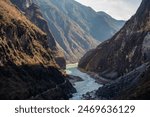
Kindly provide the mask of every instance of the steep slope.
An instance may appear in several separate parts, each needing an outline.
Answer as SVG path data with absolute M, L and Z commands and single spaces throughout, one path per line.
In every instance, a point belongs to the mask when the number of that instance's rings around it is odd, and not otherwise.
M 106 41 L 99 45 L 96 49 L 92 50 L 85 55 L 81 60 L 79 66 L 80 67 L 89 71 L 93 71 L 99 73 L 103 73 L 101 72 L 107 71 L 108 73 L 115 72 L 119 75 L 118 76 L 130 71 L 142 64 L 144 62 L 148 61 L 149 59 L 149 33 L 150 28 L 149 23 L 149 9 L 147 6 L 141 14 L 141 8 L 143 8 L 143 2 L 142 5 L 137 12 L 125 25 L 120 31 L 109 40 Z
M 55 38 L 65 53 L 66 57 L 67 60 L 71 62 L 77 62 L 80 57 L 88 50 L 95 47 L 99 42 L 109 38 L 117 31 L 123 26 L 124 22 L 119 21 L 115 21 L 119 23 L 109 22 L 114 19 L 108 16 L 108 17 L 99 14 L 101 14 L 102 13 L 97 13 L 92 9 L 88 7 L 84 6 L 73 0 L 46 0 L 40 1 L 42 0 L 36 0 L 38 4 L 42 10 L 44 17 L 47 19 L 49 26 L 53 28 L 51 30 Z M 109 20 L 104 20 L 107 19 Z
M 149 80 L 149 66 L 147 65 L 143 72 L 138 71 L 137 69 L 145 63 L 150 62 L 150 16 L 149 18 L 150 10 L 150 1 L 148 0 L 143 0 L 141 5 L 137 12 L 125 25 L 120 31 L 109 40 L 106 41 L 101 44 L 96 48 L 85 54 L 85 56 L 81 59 L 79 63 L 79 67 L 87 71 L 91 71 L 99 74 L 99 75 L 111 80 L 116 79 L 117 79 L 110 84 L 99 89 L 98 93 L 99 97 L 112 98 L 120 95 L 120 94 L 124 95 L 124 93 L 128 91 L 128 95 L 135 94 L 141 90 L 145 91 L 143 99 L 146 99 L 146 94 L 150 99 L 149 94 L 149 89 L 145 89 L 149 87 L 150 87 Z M 136 99 L 141 99 L 142 94 L 137 95 L 133 98 Z M 135 76 L 135 72 L 142 73 Z M 125 83 L 126 82 L 128 83 L 121 85 L 117 86 L 120 84 Z M 131 84 L 132 88 L 129 87 L 130 83 Z M 121 76 L 123 76 L 119 79 L 117 78 Z M 106 95 L 108 96 L 102 96 L 102 94 Z M 126 100 L 127 97 L 122 98 Z M 103 89 L 104 93 L 101 93 Z M 112 96 L 108 94 L 113 94 L 113 96 Z M 130 74 L 128 77 L 128 73 Z M 134 91 L 132 90 L 130 89 L 134 89 Z M 134 81 L 137 80 L 137 82 Z M 133 77 L 133 82 L 132 80 Z
M 105 85 L 97 90 L 96 93 L 95 97 L 99 99 L 140 99 L 142 100 L 146 99 L 150 99 L 150 68 L 149 64 L 144 64 L 139 67 L 128 73 L 123 76 L 120 77 L 116 80 L 115 81 Z
M 24 12 L 27 17 L 37 26 L 43 31 L 47 34 L 49 47 L 50 47 L 54 56 L 56 63 L 61 67 L 59 68 L 63 68 L 63 70 L 66 66 L 66 62 L 64 56 L 64 54 L 59 47 L 58 43 L 57 45 L 56 42 L 52 34 L 51 33 L 49 28 L 48 25 L 47 21 L 43 18 L 43 14 L 42 14 L 40 9 L 39 6 L 34 3 L 34 0 L 11 0 L 11 2 L 17 6 L 22 12 Z
M 41 30 L 33 24 L 12 4 L 11 4 L 9 0 L 1 0 L 0 3 L 0 57 L 1 55 L 0 62 L 0 99 L 68 99 L 71 93 L 75 91 L 71 84 L 66 80 L 64 75 L 57 69 L 57 65 L 54 59 L 50 48 L 49 48 L 47 35 Z

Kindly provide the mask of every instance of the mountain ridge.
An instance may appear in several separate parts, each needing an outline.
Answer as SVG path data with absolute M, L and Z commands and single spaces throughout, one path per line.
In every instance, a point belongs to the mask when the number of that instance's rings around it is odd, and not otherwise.
M 27 18 L 43 31 L 46 33 L 49 41 L 48 42 L 49 46 L 51 49 L 56 62 L 60 67 L 61 69 L 65 69 L 66 67 L 66 62 L 64 56 L 64 54 L 59 47 L 56 42 L 50 30 L 47 22 L 44 18 L 39 6 L 36 4 L 35 4 L 34 0 L 19 0 L 19 3 L 18 0 L 11 0 L 12 3 L 17 6 L 19 10 L 25 14 Z
M 53 57 L 52 52 L 48 44 L 48 39 L 47 34 L 34 24 L 13 4 L 8 0 L 1 0 L 0 3 L 0 56 L 1 54 L 0 63 L 0 99 L 10 100 L 19 99 L 58 99 L 68 99 L 71 97 L 72 93 L 76 91 L 71 84 L 66 78 L 66 75 L 59 71 L 59 67 Z
M 123 22 L 117 22 L 121 25 L 120 26 L 116 26 L 114 30 L 113 25 L 117 25 L 115 23 L 112 25 L 106 23 L 110 20 L 106 21 L 104 20 L 106 19 L 96 13 L 92 8 L 84 6 L 77 2 L 73 0 L 61 0 L 61 2 L 57 0 L 49 0 L 51 1 L 46 0 L 42 1 L 38 0 L 36 0 L 42 11 L 49 24 L 49 27 L 53 27 L 51 30 L 56 40 L 61 47 L 64 52 L 65 52 L 66 59 L 69 63 L 69 61 L 73 63 L 78 61 L 81 56 L 88 50 L 92 48 L 94 48 L 102 41 L 106 39 L 111 37 L 115 32 L 119 30 L 119 28 L 117 27 L 123 27 L 121 26 L 125 23 Z M 106 33 L 104 34 L 103 30 L 106 30 Z M 99 28 L 99 25 L 101 25 L 101 28 Z

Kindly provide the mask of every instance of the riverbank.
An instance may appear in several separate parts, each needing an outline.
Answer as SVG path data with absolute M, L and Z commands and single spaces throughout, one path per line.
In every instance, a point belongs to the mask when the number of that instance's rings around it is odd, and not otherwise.
M 95 81 L 99 84 L 104 84 L 104 85 L 112 81 L 112 80 L 99 76 L 97 73 L 93 72 L 85 71 L 84 69 L 78 68 L 80 71 L 89 75 L 93 78 L 95 79 Z
M 74 86 L 76 82 L 80 82 L 84 80 L 81 78 L 82 77 L 72 75 L 68 75 L 68 77 L 67 77 L 69 81 L 70 81 L 73 86 Z

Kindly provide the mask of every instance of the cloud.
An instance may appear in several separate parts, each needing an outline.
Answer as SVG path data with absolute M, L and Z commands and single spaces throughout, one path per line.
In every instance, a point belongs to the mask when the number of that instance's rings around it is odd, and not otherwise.
M 113 17 L 117 19 L 122 19 L 126 20 L 130 18 L 133 14 L 134 15 L 142 0 L 75 0 L 87 6 L 89 6 L 93 8 L 94 10 L 99 11 L 103 11 L 109 14 Z

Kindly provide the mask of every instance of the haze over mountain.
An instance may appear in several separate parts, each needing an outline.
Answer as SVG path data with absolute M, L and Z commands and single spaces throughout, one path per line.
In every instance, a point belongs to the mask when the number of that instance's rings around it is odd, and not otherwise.
M 122 29 L 109 40 L 106 41 L 102 43 L 95 49 L 91 50 L 85 54 L 82 58 L 79 63 L 79 67 L 84 70 L 97 73 L 100 76 L 99 79 L 102 77 L 109 80 L 111 82 L 101 88 L 96 92 L 96 96 L 98 96 L 98 98 L 107 99 L 149 99 L 150 97 L 150 78 L 149 80 L 150 74 L 150 63 L 149 65 L 150 59 L 150 16 L 149 18 L 150 10 L 150 1 L 148 0 L 143 0 L 141 5 L 135 15 L 128 21 Z
M 109 38 L 113 35 L 123 26 L 124 22 L 125 21 L 118 21 L 111 17 L 107 14 L 103 12 L 95 12 L 92 8 L 84 6 L 77 2 L 73 0 L 36 0 L 36 2 L 40 7 L 44 16 L 44 17 L 47 21 L 53 35 L 57 42 L 65 53 L 66 59 L 67 61 L 72 62 L 77 62 L 82 55 L 88 50 L 97 46 L 100 42 L 105 40 Z
M 139 7 L 142 0 L 75 0 L 78 2 L 84 5 L 89 6 L 95 10 L 96 11 L 103 11 L 107 13 L 108 14 L 109 14 L 116 19 L 127 20 L 129 20 L 133 14 L 135 14 L 138 8 Z

